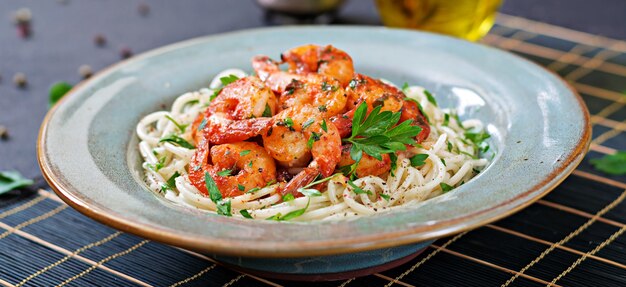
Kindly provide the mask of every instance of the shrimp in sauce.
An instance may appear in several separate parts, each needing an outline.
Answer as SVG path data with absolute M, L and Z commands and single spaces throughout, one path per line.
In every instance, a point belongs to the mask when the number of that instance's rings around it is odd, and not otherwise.
M 251 189 L 265 185 L 276 180 L 276 167 L 273 158 L 266 152 L 264 148 L 253 142 L 239 142 L 235 143 L 224 144 L 211 147 L 209 153 L 209 144 L 198 146 L 198 150 L 193 157 L 189 169 L 189 178 L 192 184 L 204 195 L 208 195 L 205 180 L 205 173 L 209 173 L 224 197 L 230 197 L 240 195 Z
M 280 165 L 288 167 L 303 167 L 302 171 L 293 177 L 281 192 L 285 194 L 290 193 L 297 196 L 296 190 L 312 181 L 319 175 L 326 177 L 333 173 L 340 159 L 341 151 L 341 140 L 337 128 L 323 117 L 322 113 L 316 108 L 308 106 L 298 108 L 294 107 L 284 110 L 273 117 L 273 124 L 263 136 L 263 144 L 268 152 Z
M 210 104 L 206 111 L 197 117 L 192 126 L 194 140 L 198 141 L 197 132 L 199 128 L 212 144 L 218 144 L 242 141 L 257 135 L 269 125 L 271 116 L 277 111 L 277 101 L 276 97 L 270 89 L 264 85 L 258 77 L 250 76 L 238 80 L 224 87 Z

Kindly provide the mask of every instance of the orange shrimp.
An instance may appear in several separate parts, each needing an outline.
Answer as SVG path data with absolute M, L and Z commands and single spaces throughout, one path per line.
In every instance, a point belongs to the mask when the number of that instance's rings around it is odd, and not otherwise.
M 363 153 L 362 157 L 359 163 L 356 167 L 355 172 L 356 176 L 360 178 L 371 175 L 374 176 L 380 176 L 384 174 L 390 170 L 391 166 L 391 160 L 389 154 L 381 154 L 382 160 L 379 160 L 365 153 Z M 346 144 L 342 146 L 340 163 L 339 161 L 338 166 L 340 167 L 348 166 L 356 162 L 350 157 L 351 144 Z
M 342 87 L 346 87 L 352 78 L 354 73 L 354 68 L 352 59 L 347 53 L 330 45 L 324 47 L 317 45 L 310 44 L 297 47 L 289 50 L 281 55 L 281 60 L 289 65 L 288 72 L 297 74 L 320 73 L 318 74 L 329 76 L 339 81 Z
M 273 117 L 273 124 L 263 136 L 263 142 L 266 150 L 280 165 L 288 167 L 304 167 L 308 161 L 312 158 L 311 162 L 299 173 L 280 191 L 284 194 L 290 193 L 296 195 L 296 190 L 312 181 L 319 175 L 326 177 L 331 175 L 340 159 L 341 149 L 341 139 L 335 126 L 325 120 L 321 112 L 316 108 L 309 106 L 298 108 L 293 107 L 282 111 Z
M 270 123 L 270 118 L 277 110 L 277 99 L 271 90 L 257 77 L 249 76 L 238 80 L 224 87 L 210 104 L 206 111 L 195 120 L 192 126 L 194 133 L 201 129 L 208 138 L 210 143 L 217 144 L 242 141 L 260 134 Z M 193 137 L 198 142 L 198 136 L 194 134 Z
M 335 115 L 343 111 L 347 101 L 347 97 L 343 89 L 341 83 L 332 77 L 326 75 L 313 73 L 299 74 L 282 71 L 278 68 L 278 63 L 273 61 L 265 56 L 258 56 L 253 59 L 253 66 L 259 76 L 275 93 L 280 94 L 279 101 L 279 106 L 280 110 L 294 107 L 308 105 L 316 107 L 326 116 L 330 116 Z
M 263 187 L 268 183 L 276 180 L 276 168 L 275 163 L 271 156 L 266 152 L 264 148 L 253 142 L 241 142 L 219 145 L 211 147 L 209 152 L 209 145 L 206 143 L 198 146 L 198 150 L 193 156 L 188 170 L 190 182 L 204 195 L 208 195 L 205 182 L 205 173 L 209 173 L 215 182 L 223 197 L 230 197 L 240 195 L 246 191 L 258 187 Z

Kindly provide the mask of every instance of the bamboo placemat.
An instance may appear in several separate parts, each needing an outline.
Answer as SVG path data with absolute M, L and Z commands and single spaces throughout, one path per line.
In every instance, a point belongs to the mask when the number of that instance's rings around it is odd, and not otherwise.
M 626 237 L 622 236 L 626 228 L 626 176 L 608 176 L 593 169 L 588 160 L 626 149 L 626 42 L 596 36 L 508 15 L 500 15 L 496 25 L 482 43 L 513 52 L 536 62 L 561 75 L 581 94 L 592 115 L 593 141 L 589 153 L 574 173 L 552 192 L 534 204 L 512 216 L 469 232 L 438 240 L 417 258 L 400 267 L 374 275 L 344 281 L 309 283 L 269 280 L 229 270 L 205 256 L 153 242 L 109 228 L 93 221 L 70 208 L 48 191 L 14 192 L 0 200 L 0 285 L 7 286 L 327 286 L 603 286 L 626 286 Z

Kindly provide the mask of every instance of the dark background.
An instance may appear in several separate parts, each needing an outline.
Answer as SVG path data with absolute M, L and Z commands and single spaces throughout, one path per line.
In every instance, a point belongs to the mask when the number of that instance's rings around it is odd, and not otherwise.
M 186 39 L 211 34 L 266 25 L 263 11 L 251 0 L 190 0 L 176 1 L 168 0 L 148 1 L 106 0 L 31 1 L 0 0 L 0 124 L 8 128 L 9 138 L 0 142 L 0 170 L 18 170 L 28 177 L 41 177 L 36 160 L 36 142 L 39 126 L 48 108 L 48 87 L 56 81 L 67 81 L 73 85 L 82 80 L 77 71 L 80 65 L 90 65 L 95 72 L 120 60 L 119 49 L 126 46 L 136 53 Z M 501 12 L 614 38 L 626 39 L 626 0 L 587 1 L 583 0 L 509 0 L 504 2 Z M 369 0 L 348 0 L 338 16 L 337 23 L 376 25 L 380 24 L 373 2 Z M 32 36 L 27 39 L 19 38 L 11 18 L 13 11 L 26 6 L 32 11 Z M 18 72 L 26 73 L 29 85 L 24 89 L 17 89 L 12 82 L 13 75 Z M 96 47 L 92 41 L 96 34 L 103 34 L 108 41 L 105 47 Z M 147 4 L 150 10 L 147 16 L 140 16 L 137 8 L 141 2 Z

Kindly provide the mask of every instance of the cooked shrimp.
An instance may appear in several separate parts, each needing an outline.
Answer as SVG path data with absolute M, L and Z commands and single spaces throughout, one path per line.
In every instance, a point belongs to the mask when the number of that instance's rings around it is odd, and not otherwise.
M 331 120 L 338 128 L 342 137 L 348 136 L 351 131 L 352 119 L 356 107 L 364 101 L 367 105 L 370 112 L 374 107 L 381 106 L 381 111 L 402 112 L 400 122 L 407 120 L 413 120 L 414 124 L 418 125 L 423 129 L 415 139 L 420 142 L 427 138 L 430 131 L 430 127 L 425 118 L 420 111 L 416 103 L 405 100 L 405 96 L 403 92 L 397 88 L 381 81 L 361 74 L 356 74 L 349 87 L 345 88 L 348 99 L 346 107 L 349 111 L 342 115 L 333 117 Z
M 260 56 L 253 59 L 253 65 L 259 76 L 275 93 L 280 94 L 279 103 L 280 109 L 308 105 L 316 107 L 327 116 L 335 115 L 343 111 L 347 101 L 347 98 L 341 83 L 332 77 L 321 74 L 312 73 L 300 74 L 282 71 L 278 68 L 278 64 L 265 56 Z
M 352 78 L 354 73 L 354 67 L 351 57 L 345 52 L 330 45 L 324 47 L 310 44 L 297 47 L 289 50 L 281 55 L 282 61 L 289 65 L 288 72 L 300 74 L 317 73 L 331 77 L 339 81 L 342 87 L 346 87 Z
M 379 160 L 365 153 L 363 153 L 362 157 L 356 167 L 355 172 L 356 176 L 360 178 L 371 175 L 374 176 L 380 176 L 384 174 L 390 170 L 391 166 L 391 162 L 390 158 L 388 154 L 381 154 L 382 160 Z M 356 162 L 350 156 L 351 143 L 346 145 L 342 146 L 341 157 L 340 161 L 337 165 L 340 167 L 348 166 Z
M 197 132 L 199 127 L 207 135 L 211 143 L 216 144 L 241 141 L 257 135 L 269 124 L 269 119 L 277 110 L 277 100 L 273 92 L 267 87 L 263 83 L 258 77 L 250 76 L 238 80 L 224 87 L 210 104 L 205 113 L 196 118 L 192 126 L 193 133 Z M 269 117 L 265 119 L 260 119 L 260 117 Z M 198 140 L 196 133 L 194 139 Z
M 208 172 L 215 182 L 223 197 L 230 197 L 240 195 L 249 190 L 258 187 L 263 187 L 268 183 L 276 180 L 276 167 L 274 161 L 264 148 L 253 142 L 238 142 L 236 143 L 224 144 L 211 147 L 209 155 L 208 148 L 208 144 L 201 146 L 193 157 L 189 169 L 189 178 L 192 184 L 204 195 L 208 195 L 204 178 L 206 172 Z
M 335 126 L 325 120 L 321 112 L 316 108 L 309 106 L 299 108 L 293 107 L 282 111 L 273 117 L 273 124 L 263 136 L 263 143 L 268 153 L 282 165 L 288 167 L 304 167 L 312 157 L 310 164 L 294 177 L 282 191 L 283 194 L 290 193 L 295 195 L 296 189 L 311 182 L 319 175 L 326 177 L 331 175 L 340 159 L 341 149 L 341 139 Z

